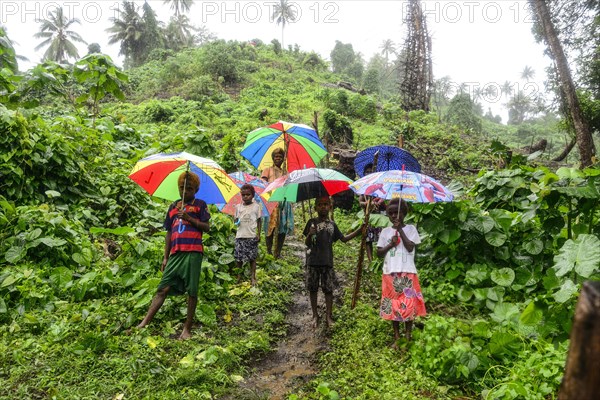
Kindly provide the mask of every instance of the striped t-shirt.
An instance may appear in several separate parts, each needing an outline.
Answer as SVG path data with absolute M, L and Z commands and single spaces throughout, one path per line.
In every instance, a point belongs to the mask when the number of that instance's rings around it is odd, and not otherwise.
M 170 255 L 179 252 L 203 252 L 202 235 L 204 234 L 186 221 L 176 217 L 180 209 L 177 207 L 179 200 L 171 204 L 167 212 L 164 225 L 166 230 L 171 233 L 171 244 Z M 187 212 L 190 216 L 203 222 L 210 221 L 210 215 L 207 209 L 206 203 L 202 200 L 198 199 L 194 199 L 193 203 L 184 205 L 184 211 Z

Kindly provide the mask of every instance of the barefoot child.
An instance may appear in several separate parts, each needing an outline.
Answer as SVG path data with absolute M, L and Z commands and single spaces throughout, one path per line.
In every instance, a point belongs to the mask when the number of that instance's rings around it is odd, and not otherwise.
M 236 205 L 235 212 L 235 222 L 238 227 L 235 244 L 234 255 L 239 270 L 245 262 L 250 262 L 250 280 L 253 287 L 256 283 L 256 260 L 258 256 L 258 245 L 260 241 L 260 236 L 262 221 L 262 210 L 260 205 L 254 201 L 255 194 L 255 190 L 252 185 L 246 184 L 241 187 L 242 204 Z
M 318 291 L 320 285 L 325 296 L 326 314 L 326 324 L 331 327 L 333 323 L 332 314 L 333 292 L 336 279 L 333 264 L 333 243 L 338 240 L 346 242 L 359 235 L 361 232 L 362 227 L 347 235 L 343 235 L 335 223 L 329 219 L 329 213 L 331 202 L 329 197 L 323 197 L 316 200 L 315 206 L 318 216 L 317 218 L 312 218 L 308 221 L 304 231 L 306 238 L 305 243 L 309 250 L 307 262 L 308 270 L 306 286 L 309 293 L 313 319 L 313 327 L 317 327 L 319 321 L 317 309 Z
M 415 245 L 420 244 L 421 240 L 415 225 L 404 225 L 404 219 L 408 212 L 408 206 L 405 201 L 398 199 L 392 199 L 387 207 L 387 215 L 394 226 L 384 228 L 381 233 L 377 245 L 377 255 L 381 258 L 385 257 L 383 266 L 382 285 L 382 295 L 380 311 L 380 316 L 384 319 L 392 321 L 394 336 L 392 348 L 397 349 L 397 341 L 400 337 L 399 322 L 405 322 L 406 339 L 410 342 L 413 322 L 416 316 L 426 316 L 426 311 L 414 261 Z
M 210 218 L 205 201 L 194 198 L 200 186 L 199 176 L 191 172 L 184 172 L 179 176 L 178 181 L 179 192 L 182 199 L 171 204 L 168 209 L 165 221 L 166 234 L 164 256 L 161 267 L 163 275 L 145 318 L 137 327 L 144 328 L 153 318 L 163 304 L 167 295 L 177 295 L 187 293 L 187 316 L 180 338 L 187 339 L 191 337 L 191 330 L 197 304 L 197 296 L 201 266 L 203 255 L 202 233 L 210 230 L 209 222 Z

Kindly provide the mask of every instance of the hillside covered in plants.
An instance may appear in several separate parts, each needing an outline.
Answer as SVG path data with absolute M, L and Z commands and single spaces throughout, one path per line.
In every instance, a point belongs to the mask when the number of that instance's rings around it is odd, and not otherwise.
M 335 245 L 336 268 L 344 279 L 334 306 L 335 326 L 322 334 L 324 344 L 315 357 L 316 373 L 293 382 L 285 395 L 287 399 L 556 399 L 563 374 L 576 302 L 583 282 L 600 278 L 600 170 L 596 164 L 579 169 L 579 148 L 556 160 L 563 148 L 561 139 L 574 125 L 554 111 L 513 113 L 513 122 L 506 125 L 483 113 L 475 98 L 460 92 L 450 98 L 437 91 L 430 110 L 407 110 L 395 89 L 399 81 L 385 81 L 375 67 L 388 68 L 383 60 L 363 64 L 364 74 L 336 63 L 336 56 L 349 49 L 341 44 L 332 50 L 332 61 L 292 46 L 284 50 L 278 42 L 212 40 L 175 49 L 157 49 L 140 59 L 129 57 L 125 71 L 100 52 L 91 52 L 73 63 L 50 59 L 25 72 L 20 71 L 10 37 L 0 28 L 0 202 L 0 398 L 62 399 L 269 398 L 269 393 L 244 389 L 257 361 L 270 354 L 290 331 L 285 321 L 295 294 L 303 290 L 303 266 L 293 245 L 301 246 L 306 213 L 296 204 L 296 233 L 277 260 L 260 245 L 256 288 L 250 285 L 245 271 L 238 270 L 233 256 L 234 220 L 211 205 L 211 230 L 206 236 L 194 337 L 185 341 L 175 340 L 187 312 L 184 298 L 169 298 L 152 324 L 143 331 L 135 328 L 146 312 L 161 276 L 159 268 L 164 248 L 163 216 L 169 203 L 150 196 L 128 177 L 137 160 L 153 154 L 184 151 L 214 160 L 227 171 L 258 172 L 239 154 L 250 131 L 280 120 L 313 125 L 329 151 L 321 166 L 336 169 L 340 152 L 355 152 L 377 144 L 401 145 L 418 159 L 424 172 L 448 185 L 457 196 L 452 203 L 412 204 L 409 222 L 417 225 L 422 239 L 416 260 L 429 314 L 400 352 L 389 349 L 390 326 L 378 317 L 382 261 L 366 264 L 358 306 L 350 307 L 358 246 Z M 361 214 L 356 198 L 350 210 L 335 209 L 335 219 L 343 233 L 357 227 Z M 598 93 L 580 91 L 585 115 L 595 114 Z M 555 144 L 537 152 L 525 148 L 542 138 Z

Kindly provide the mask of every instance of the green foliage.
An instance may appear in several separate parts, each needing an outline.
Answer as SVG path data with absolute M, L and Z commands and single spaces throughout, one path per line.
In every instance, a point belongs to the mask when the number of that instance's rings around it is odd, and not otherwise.
M 325 123 L 326 129 L 326 133 L 328 136 L 330 141 L 340 143 L 352 143 L 353 139 L 353 134 L 350 122 L 347 118 L 331 110 L 327 110 L 323 115 L 323 119 Z
M 445 117 L 445 121 L 449 124 L 456 125 L 464 129 L 465 131 L 477 134 L 481 133 L 482 129 L 482 124 L 480 116 L 477 112 L 475 104 L 471 99 L 469 95 L 465 93 L 457 94 L 457 95 L 450 101 L 448 111 Z
M 110 57 L 98 54 L 91 54 L 76 62 L 74 69 L 73 74 L 79 83 L 84 85 L 84 91 L 77 99 L 77 103 L 82 103 L 89 102 L 93 116 L 97 117 L 99 114 L 98 104 L 109 94 L 120 100 L 124 100 L 124 95 L 121 89 L 122 85 L 127 82 L 128 77 L 115 66 Z

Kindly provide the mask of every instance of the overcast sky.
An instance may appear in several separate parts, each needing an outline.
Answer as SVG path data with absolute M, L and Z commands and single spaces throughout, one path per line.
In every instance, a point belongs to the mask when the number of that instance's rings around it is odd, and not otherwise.
M 489 85 L 501 85 L 506 81 L 514 82 L 516 88 L 524 89 L 530 94 L 544 90 L 545 69 L 551 62 L 543 55 L 544 46 L 535 43 L 531 31 L 531 16 L 526 0 L 469 1 L 439 0 L 422 2 L 431 36 L 435 79 L 450 75 L 453 84 L 467 83 L 471 88 Z M 290 0 L 297 11 L 298 21 L 287 25 L 284 32 L 284 45 L 297 43 L 304 51 L 314 50 L 327 59 L 337 40 L 352 44 L 355 50 L 361 52 L 366 61 L 374 54 L 379 53 L 383 40 L 392 39 L 400 48 L 404 32 L 402 21 L 408 1 L 400 0 L 376 1 L 360 0 L 316 1 Z M 43 53 L 33 50 L 40 40 L 33 37 L 39 26 L 36 21 L 62 5 L 66 16 L 80 18 L 81 24 L 73 27 L 88 43 L 96 42 L 101 45 L 103 52 L 111 56 L 117 64 L 122 65 L 118 44 L 108 46 L 108 35 L 105 30 L 110 25 L 109 18 L 117 15 L 121 2 L 113 0 L 79 1 L 14 1 L 0 0 L 0 23 L 6 27 L 10 38 L 16 42 L 17 53 L 28 58 L 30 62 L 20 62 L 21 69 L 26 69 L 39 62 Z M 204 25 L 219 38 L 241 40 L 260 39 L 266 43 L 275 38 L 281 41 L 281 28 L 271 18 L 275 1 L 202 1 L 196 0 L 189 15 L 193 25 Z M 159 20 L 167 22 L 172 12 L 161 0 L 149 0 L 150 5 L 157 12 Z M 525 66 L 531 66 L 536 73 L 534 82 L 525 87 L 519 75 Z M 506 119 L 506 112 L 501 109 L 506 100 L 502 97 L 483 104 Z M 87 46 L 79 45 L 81 56 L 87 52 Z M 144 1 L 135 1 L 141 6 Z

